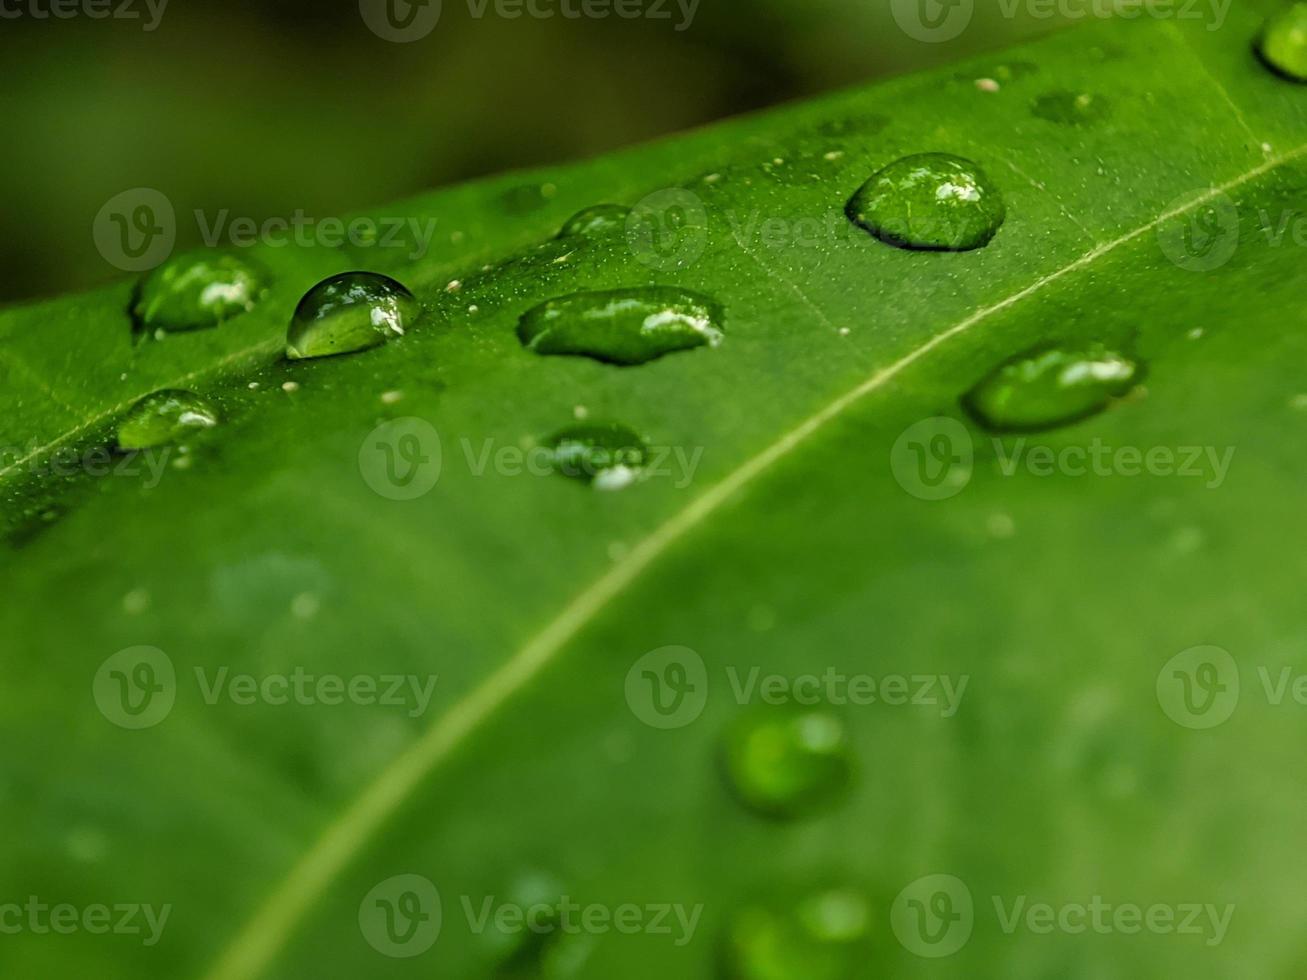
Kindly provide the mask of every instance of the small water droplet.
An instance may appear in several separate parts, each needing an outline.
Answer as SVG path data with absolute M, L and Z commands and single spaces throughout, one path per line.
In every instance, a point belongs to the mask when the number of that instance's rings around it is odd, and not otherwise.
M 123 597 L 122 604 L 124 613 L 135 616 L 142 614 L 149 608 L 151 600 L 150 593 L 144 589 L 134 589 Z
M 1307 3 L 1297 2 L 1282 9 L 1268 18 L 1257 41 L 1257 51 L 1265 63 L 1277 73 L 1293 81 L 1307 82 Z
M 160 332 L 180 332 L 212 327 L 253 308 L 266 290 L 265 276 L 252 265 L 230 254 L 196 251 L 177 255 L 150 272 L 138 285 L 132 304 L 132 313 L 138 329 Z
M 871 177 L 849 201 L 845 212 L 852 221 L 888 244 L 911 249 L 961 251 L 983 247 L 994 237 L 1005 219 L 1005 207 L 999 190 L 976 164 L 963 158 L 939 153 L 908 156 L 890 164 Z
M 1142 378 L 1143 370 L 1139 362 L 1098 344 L 1083 348 L 1051 348 L 1019 356 L 999 366 L 962 398 L 963 405 L 978 422 L 991 431 L 1034 431 L 1055 427 L 1091 416 L 1106 408 L 1112 399 L 1126 394 Z
M 1109 103 L 1103 96 L 1082 92 L 1059 91 L 1043 94 L 1035 100 L 1032 109 L 1034 115 L 1045 120 L 1066 125 L 1089 125 L 1105 119 L 1110 113 Z
M 380 399 L 383 404 L 392 405 L 397 403 L 403 399 L 403 391 L 391 390 L 382 393 Z
M 807 896 L 790 908 L 753 904 L 731 915 L 726 940 L 726 974 L 732 980 L 845 980 L 860 954 L 859 946 L 868 936 L 871 919 L 870 905 L 864 895 L 852 888 L 838 888 Z
M 558 237 L 565 238 L 576 236 L 595 236 L 624 228 L 631 211 L 629 207 L 613 204 L 600 204 L 583 210 L 574 215 L 565 222 L 560 231 Z
M 411 292 L 396 280 L 377 273 L 356 271 L 333 276 L 317 284 L 302 298 L 293 315 L 287 338 L 287 358 L 301 359 L 355 352 L 377 346 L 392 337 L 402 336 L 406 328 L 420 311 L 420 305 Z
M 723 311 L 719 305 L 705 296 L 674 287 L 641 287 L 629 289 L 577 293 L 542 303 L 522 315 L 517 332 L 523 345 L 540 354 L 583 355 L 614 364 L 629 365 L 641 364 L 672 352 L 708 345 L 716 346 L 722 338 Z
M 1000 91 L 1001 87 L 999 82 L 991 78 L 980 78 L 975 80 L 975 85 L 978 90 L 988 93 L 995 93 Z
M 282 383 L 281 388 L 285 393 L 296 393 L 300 388 L 299 383 L 292 381 L 287 381 Z
M 729 783 L 737 798 L 747 807 L 768 817 L 792 819 L 818 811 L 842 794 L 851 779 L 851 756 L 842 721 L 829 711 L 819 709 L 785 710 L 749 712 L 727 731 L 723 761 Z
M 552 436 L 545 444 L 552 452 L 554 470 L 560 474 L 592 484 L 597 489 L 614 490 L 628 486 L 636 480 L 646 461 L 647 449 L 643 439 L 631 429 L 618 423 L 588 423 L 569 427 Z
M 191 432 L 215 426 L 218 422 L 217 412 L 204 400 L 192 392 L 168 389 L 156 392 L 142 398 L 119 421 L 115 437 L 117 448 L 127 451 L 148 449 L 170 443 Z

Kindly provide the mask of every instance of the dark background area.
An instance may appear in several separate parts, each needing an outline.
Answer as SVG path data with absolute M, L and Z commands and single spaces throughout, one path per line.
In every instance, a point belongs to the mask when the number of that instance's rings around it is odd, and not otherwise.
M 1052 25 L 1009 20 L 980 2 L 971 26 L 957 41 L 929 45 L 910 39 L 895 25 L 887 0 L 702 0 L 688 30 L 676 31 L 675 20 L 552 19 L 473 17 L 466 0 L 444 0 L 440 23 L 430 35 L 410 45 L 383 41 L 365 26 L 356 1 L 238 0 L 220 4 L 170 0 L 154 31 L 146 31 L 144 0 L 131 0 L 139 19 L 39 18 L 31 9 L 48 10 L 52 0 L 5 0 L 11 17 L 0 22 L 5 141 L 0 219 L 0 304 L 82 289 L 122 276 L 95 251 L 90 224 L 106 201 L 129 187 L 156 187 L 173 201 L 180 218 L 197 208 L 255 219 L 304 213 L 320 219 L 387 202 L 436 186 L 500 171 L 583 157 L 772 104 L 948 60 Z M 199 244 L 194 221 L 181 220 L 179 246 Z

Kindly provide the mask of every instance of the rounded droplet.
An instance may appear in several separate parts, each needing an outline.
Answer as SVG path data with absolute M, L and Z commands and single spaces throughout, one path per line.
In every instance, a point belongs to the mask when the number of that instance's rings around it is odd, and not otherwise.
M 621 489 L 635 482 L 646 462 L 647 448 L 642 438 L 632 430 L 618 423 L 587 423 L 569 427 L 555 434 L 544 444 L 551 451 L 553 468 L 558 473 L 590 484 L 601 491 Z
M 851 754 L 842 721 L 828 710 L 808 709 L 801 711 L 785 710 L 747 714 L 728 731 L 725 742 L 724 762 L 730 788 L 744 805 L 765 816 L 787 819 L 808 815 L 830 804 L 846 790 L 852 774 Z
M 963 397 L 963 405 L 980 424 L 992 431 L 1034 431 L 1054 427 L 1088 417 L 1104 409 L 1112 399 L 1127 393 L 1142 377 L 1142 367 L 1136 360 L 1097 344 L 1081 348 L 1051 348 L 1017 357 L 999 366 Z
M 1307 3 L 1297 1 L 1269 17 L 1257 41 L 1258 53 L 1267 65 L 1285 77 L 1298 82 L 1307 82 Z
M 852 221 L 888 244 L 911 249 L 961 251 L 983 247 L 993 238 L 1005 219 L 1005 206 L 1000 192 L 978 165 L 961 157 L 938 153 L 912 155 L 891 163 L 871 177 L 849 201 L 845 212 Z
M 1037 98 L 1032 108 L 1033 114 L 1040 118 L 1060 124 L 1081 126 L 1090 125 L 1106 118 L 1109 113 L 1109 105 L 1105 97 L 1089 93 L 1079 92 L 1060 91 L 1045 94 Z
M 132 315 L 139 328 L 149 330 L 186 331 L 212 327 L 253 308 L 266 290 L 265 276 L 251 264 L 229 254 L 203 251 L 179 254 L 159 266 L 142 279 L 136 290 L 132 306 Z
M 859 943 L 867 937 L 871 919 L 869 904 L 865 896 L 853 889 L 842 888 L 818 893 L 804 898 L 795 908 L 783 909 L 760 905 L 749 905 L 730 918 L 725 947 L 726 974 L 733 980 L 844 980 L 859 957 Z
M 558 238 L 578 236 L 596 236 L 624 228 L 631 211 L 629 207 L 613 204 L 600 204 L 580 211 L 565 222 L 559 233 Z
M 398 281 L 377 273 L 354 271 L 333 276 L 317 284 L 304 295 L 294 312 L 287 338 L 287 358 L 303 359 L 353 352 L 374 347 L 393 337 L 401 336 L 420 311 L 420 305 L 411 292 Z
M 169 389 L 153 393 L 139 400 L 119 421 L 114 439 L 118 448 L 125 451 L 142 450 L 168 444 L 195 431 L 212 427 L 218 424 L 218 414 L 210 404 L 193 392 Z
M 522 315 L 517 332 L 522 344 L 537 353 L 548 355 L 581 355 L 620 365 L 638 365 L 672 352 L 703 346 L 716 346 L 722 339 L 723 312 L 718 303 L 703 295 L 673 287 L 640 287 L 628 289 L 576 293 L 542 303 Z

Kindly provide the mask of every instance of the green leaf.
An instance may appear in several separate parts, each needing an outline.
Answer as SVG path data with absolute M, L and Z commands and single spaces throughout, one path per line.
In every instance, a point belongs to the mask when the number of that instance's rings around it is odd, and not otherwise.
M 23 929 L 0 940 L 6 976 L 186 977 L 489 976 L 499 971 L 624 978 L 714 975 L 724 949 L 775 942 L 795 962 L 858 976 L 925 976 L 938 969 L 892 929 L 896 895 L 925 875 L 955 875 L 974 899 L 974 930 L 944 968 L 1001 976 L 1289 976 L 1300 961 L 1301 812 L 1296 784 L 1307 712 L 1275 685 L 1307 668 L 1302 596 L 1303 254 L 1293 234 L 1307 179 L 1307 91 L 1265 69 L 1251 51 L 1261 18 L 1237 5 L 1216 31 L 1188 19 L 1097 22 L 1017 51 L 728 124 L 589 163 L 444 190 L 377 215 L 438 220 L 434 248 L 255 249 L 270 289 L 254 310 L 214 328 L 132 344 L 131 285 L 0 313 L 6 539 L 4 562 L 0 922 L 7 902 L 169 906 L 161 938 L 76 927 L 69 935 Z M 832 679 L 855 771 L 848 791 L 820 811 L 781 821 L 745 810 L 722 776 L 722 739 L 771 676 L 863 677 L 886 699 L 859 705 Z M 723 341 L 630 367 L 529 352 L 515 334 L 521 314 L 559 296 L 656 284 L 707 296 L 726 312 Z M 1007 220 L 989 245 L 970 252 L 912 252 L 878 242 L 844 217 L 849 196 L 887 162 L 926 151 L 975 160 L 1002 190 Z M 1039 434 L 990 437 L 959 408 L 966 391 L 1015 356 L 1052 345 L 1128 347 L 1147 368 L 1147 386 L 1095 416 Z M 398 278 L 425 310 L 407 335 L 365 353 L 287 363 L 284 331 L 300 295 L 321 278 L 360 266 Z M 665 457 L 641 481 L 612 493 L 532 467 L 528 452 L 581 416 L 631 427 Z M 1235 907 L 1228 932 L 1112 931 L 1003 931 L 1013 906 L 1094 902 Z M 611 927 L 532 941 L 473 926 L 482 909 L 546 896 L 604 909 L 666 903 L 702 917 L 628 935 Z M 196 391 L 223 419 L 169 455 L 114 456 L 108 475 L 86 472 L 130 406 L 160 388 Z M 444 899 L 439 939 L 416 959 L 391 958 L 377 924 L 398 887 L 424 899 L 424 878 Z M 975 462 L 944 500 L 912 483 L 912 427 L 935 417 Z M 401 706 L 309 686 L 308 704 L 249 694 L 241 677 L 406 677 Z M 597 203 L 626 204 L 677 237 L 553 237 L 570 214 Z M 815 893 L 832 886 L 866 896 L 872 924 L 833 961 Z M 1212 680 L 1240 693 L 1229 720 L 1206 731 L 1171 690 L 1175 673 Z M 705 700 L 664 716 L 648 700 L 648 674 L 675 682 L 677 663 Z M 1089 119 L 1048 119 L 1057 92 L 1093 96 Z M 426 467 L 416 482 L 389 481 L 377 441 L 389 439 L 397 462 Z M 164 692 L 134 716 L 114 696 L 140 680 Z M 787 926 L 751 907 L 802 907 L 804 926 Z

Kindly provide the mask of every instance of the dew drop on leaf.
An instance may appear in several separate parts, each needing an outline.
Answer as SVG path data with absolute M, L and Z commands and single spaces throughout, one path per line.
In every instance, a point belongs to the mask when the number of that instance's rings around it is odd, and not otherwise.
M 203 399 L 189 391 L 168 389 L 155 392 L 139 400 L 119 421 L 115 435 L 115 442 L 118 448 L 127 451 L 140 450 L 166 445 L 194 431 L 214 427 L 218 422 L 218 413 Z
M 420 305 L 411 292 L 399 282 L 381 274 L 356 271 L 333 276 L 312 287 L 301 300 L 293 315 L 287 338 L 287 358 L 304 359 L 352 352 L 370 348 L 402 335 L 420 311 Z
M 797 818 L 820 810 L 840 796 L 849 784 L 852 768 L 850 751 L 842 721 L 828 710 L 808 709 L 801 711 L 783 710 L 745 714 L 726 734 L 723 759 L 728 782 L 735 795 L 746 807 L 766 816 L 785 819 Z
M 1005 207 L 1000 191 L 977 164 L 960 157 L 939 153 L 912 155 L 895 161 L 873 175 L 850 199 L 845 210 L 850 220 L 888 244 L 910 249 L 961 251 L 983 247 L 994 237 L 1005 219 Z
M 213 327 L 254 307 L 266 289 L 264 275 L 252 265 L 230 254 L 196 251 L 173 257 L 146 275 L 137 286 L 132 305 L 132 315 L 139 330 L 178 332 Z
M 580 211 L 565 222 L 559 233 L 558 238 L 594 236 L 604 234 L 624 227 L 631 212 L 630 208 L 621 205 L 609 204 L 600 204 Z
M 1044 94 L 1036 99 L 1032 108 L 1033 115 L 1046 120 L 1064 125 L 1084 126 L 1096 123 L 1107 117 L 1110 111 L 1107 100 L 1101 96 L 1083 92 L 1058 91 Z
M 1142 377 L 1142 366 L 1131 358 L 1100 345 L 1082 348 L 1051 348 L 1019 356 L 1002 364 L 982 380 L 963 397 L 963 405 L 980 424 L 991 431 L 1033 431 L 1050 428 L 1088 417 L 1102 410 L 1115 398 L 1127 393 Z
M 678 288 L 654 286 L 607 291 L 582 292 L 546 301 L 523 314 L 516 332 L 523 345 L 539 354 L 580 355 L 623 366 L 641 364 L 673 352 L 707 345 L 715 346 L 721 341 L 724 316 L 720 305 L 706 296 Z
M 1269 17 L 1257 41 L 1257 50 L 1264 62 L 1281 75 L 1294 81 L 1307 82 L 1307 3 L 1297 1 Z
M 870 922 L 870 907 L 865 897 L 854 889 L 840 888 L 809 895 L 795 907 L 784 909 L 752 904 L 737 911 L 730 918 L 725 947 L 725 974 L 732 980 L 841 980 L 849 976 L 859 952 L 858 943 L 867 936 Z
M 647 448 L 643 439 L 631 429 L 618 423 L 600 422 L 570 426 L 554 435 L 544 443 L 551 452 L 553 469 L 562 475 L 588 483 L 600 490 L 622 489 L 636 481 L 646 462 Z

